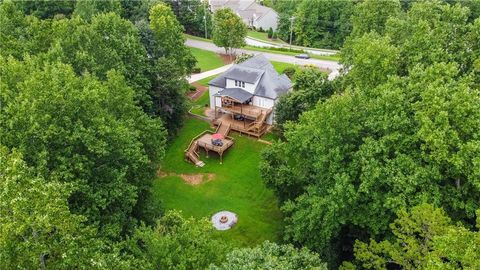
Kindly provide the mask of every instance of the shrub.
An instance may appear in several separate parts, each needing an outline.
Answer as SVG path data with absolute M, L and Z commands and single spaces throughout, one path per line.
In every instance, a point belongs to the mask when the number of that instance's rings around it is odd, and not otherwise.
M 192 73 L 200 73 L 201 72 L 201 68 L 199 67 L 195 67 L 192 69 Z
M 268 30 L 267 34 L 268 38 L 272 38 L 273 37 L 273 33 L 274 33 L 272 28 L 270 27 Z
M 196 87 L 192 85 L 189 85 L 189 90 L 192 91 L 196 91 Z
M 276 40 L 277 38 L 277 32 L 273 32 L 272 37 L 272 39 Z
M 289 77 L 290 78 L 292 78 L 296 72 L 296 69 L 293 67 L 287 67 L 281 72 L 283 73 Z

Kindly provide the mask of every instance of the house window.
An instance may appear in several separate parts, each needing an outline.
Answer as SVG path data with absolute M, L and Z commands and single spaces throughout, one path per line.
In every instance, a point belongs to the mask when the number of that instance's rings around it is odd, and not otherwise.
M 246 87 L 245 86 L 245 82 L 241 82 L 242 84 L 242 88 Z
M 235 80 L 235 86 L 238 86 L 238 82 L 239 81 Z

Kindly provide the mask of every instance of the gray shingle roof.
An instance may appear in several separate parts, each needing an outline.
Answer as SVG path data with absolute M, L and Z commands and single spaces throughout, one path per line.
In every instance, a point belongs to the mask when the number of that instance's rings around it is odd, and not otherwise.
M 254 92 L 254 95 L 260 96 L 272 99 L 276 99 L 281 95 L 287 92 L 292 86 L 290 79 L 285 74 L 279 75 L 268 60 L 261 54 L 258 54 L 242 63 L 234 65 L 228 70 L 216 78 L 210 81 L 209 85 L 225 88 L 226 84 L 226 78 L 235 79 L 247 82 L 251 82 L 251 77 L 254 77 L 253 73 L 259 75 L 259 82 Z M 241 76 L 245 74 L 245 78 Z M 236 90 L 240 88 L 232 88 Z M 253 72 L 254 69 L 257 72 Z M 256 81 L 250 83 L 255 83 Z
M 263 70 L 255 69 L 239 65 L 235 65 L 223 74 L 225 78 L 227 78 L 235 80 L 239 80 L 245 82 L 254 84 L 260 77 L 264 72 Z
M 243 103 L 252 98 L 253 96 L 254 95 L 249 92 L 247 92 L 247 91 L 240 88 L 226 88 L 214 95 L 217 96 L 228 96 L 237 100 L 242 103 Z

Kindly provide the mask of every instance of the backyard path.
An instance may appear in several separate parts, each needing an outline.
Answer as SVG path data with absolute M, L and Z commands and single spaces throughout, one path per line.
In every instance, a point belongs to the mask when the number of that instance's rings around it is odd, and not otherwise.
M 325 60 L 313 59 L 298 59 L 293 56 L 271 53 L 254 51 L 250 50 L 241 49 L 237 49 L 236 52 L 239 53 L 258 54 L 262 54 L 271 61 L 283 62 L 298 65 L 314 65 L 322 69 L 327 69 L 331 71 L 329 75 L 329 79 L 331 80 L 338 76 L 341 66 L 338 62 Z M 187 46 L 192 47 L 198 48 L 219 53 L 223 53 L 224 49 L 216 46 L 216 45 L 210 42 L 201 41 L 199 40 L 187 39 L 185 43 Z M 204 73 L 192 75 L 192 76 L 199 75 Z M 220 73 L 225 70 L 219 72 Z

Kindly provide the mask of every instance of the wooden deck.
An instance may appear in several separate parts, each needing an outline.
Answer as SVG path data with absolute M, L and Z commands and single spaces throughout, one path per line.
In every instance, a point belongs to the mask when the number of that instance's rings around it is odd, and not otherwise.
M 245 134 L 256 137 L 260 137 L 265 134 L 269 127 L 269 125 L 265 123 L 261 124 L 259 129 L 254 130 L 250 128 L 255 124 L 254 120 L 245 119 L 244 121 L 236 120 L 232 118 L 232 115 L 228 114 L 222 114 L 221 116 L 213 121 L 214 126 L 223 125 L 230 125 L 230 129 L 234 130 L 242 134 Z
M 243 105 L 227 105 L 223 104 L 222 107 L 217 107 L 216 110 L 222 109 L 236 114 L 246 115 L 246 116 L 255 118 L 259 117 L 262 113 L 267 113 L 267 114 L 272 110 L 270 109 L 266 109 L 259 107 L 251 105 L 241 104 Z
M 203 148 L 207 151 L 213 151 L 219 153 L 223 152 L 233 145 L 233 140 L 232 140 L 228 137 L 222 139 L 223 145 L 221 146 L 216 146 L 211 143 L 213 133 L 206 133 L 197 139 L 198 146 Z
M 195 164 L 195 165 L 199 167 L 204 167 L 205 163 L 199 159 L 198 149 L 202 147 L 205 151 L 208 158 L 209 151 L 213 151 L 219 154 L 220 158 L 220 163 L 224 162 L 223 161 L 223 153 L 234 144 L 233 138 L 225 135 L 222 140 L 223 144 L 222 146 L 217 146 L 212 144 L 212 135 L 214 134 L 212 131 L 206 130 L 192 139 L 187 149 L 185 149 L 185 156 L 186 160 L 191 162 Z M 228 127 L 226 132 L 228 133 L 229 129 Z

